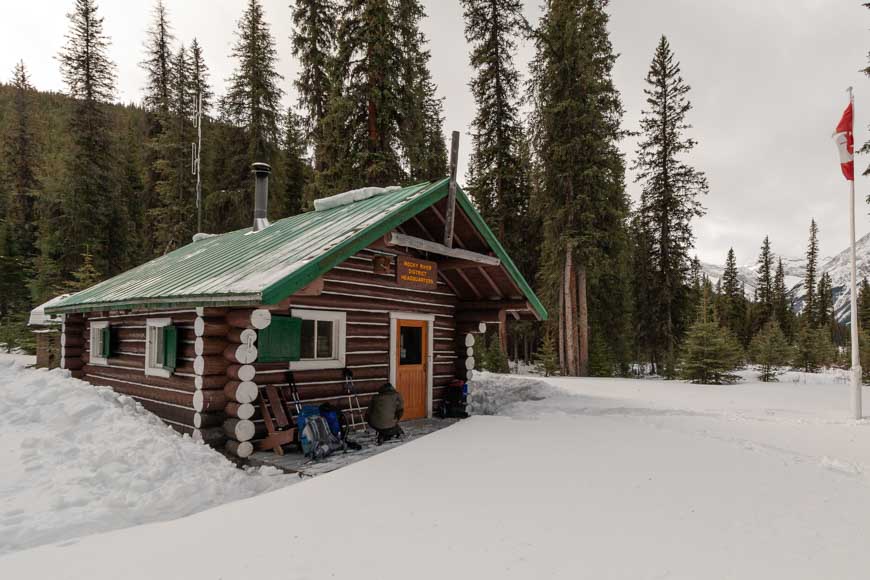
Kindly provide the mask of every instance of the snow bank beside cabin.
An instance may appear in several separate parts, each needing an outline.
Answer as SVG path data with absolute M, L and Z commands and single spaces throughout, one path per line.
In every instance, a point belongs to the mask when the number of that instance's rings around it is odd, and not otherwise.
M 314 205 L 315 211 L 323 211 L 357 202 L 400 189 L 400 186 L 390 186 L 386 187 L 365 187 L 341 193 L 325 198 L 318 199 L 314 201 Z
M 9 357 L 0 357 L 0 532 L 0 554 L 29 547 L 158 520 L 171 520 L 227 502 L 256 495 L 298 480 L 271 469 L 241 471 L 214 450 L 177 433 L 129 397 L 69 377 L 64 370 L 29 370 Z
M 527 401 L 540 401 L 556 393 L 556 388 L 538 379 L 482 372 L 475 372 L 474 378 L 469 382 L 468 403 L 468 412 L 472 415 L 498 415 L 503 413 L 512 405 Z

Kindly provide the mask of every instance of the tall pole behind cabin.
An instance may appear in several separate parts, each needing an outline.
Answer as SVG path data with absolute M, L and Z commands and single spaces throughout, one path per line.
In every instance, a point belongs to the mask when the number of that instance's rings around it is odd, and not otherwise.
M 448 247 L 452 247 L 453 241 L 455 214 L 455 204 L 457 183 L 456 178 L 458 161 L 459 131 L 453 131 L 452 136 L 450 156 L 449 180 L 449 184 L 445 222 L 444 241 L 444 245 Z
M 857 281 L 856 262 L 855 231 L 855 183 L 853 174 L 853 179 L 849 181 L 850 187 L 850 225 L 851 285 L 851 294 L 850 298 L 851 314 L 850 318 L 851 332 L 852 393 L 852 405 L 853 415 L 856 420 L 861 419 L 863 414 L 862 401 L 862 373 L 859 346 L 857 300 Z M 848 90 L 852 109 L 852 117 L 854 120 L 854 100 L 851 86 Z

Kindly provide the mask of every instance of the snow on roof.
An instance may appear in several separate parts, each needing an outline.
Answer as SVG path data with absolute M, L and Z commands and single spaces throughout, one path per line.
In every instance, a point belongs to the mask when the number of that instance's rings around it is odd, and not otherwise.
M 47 326 L 61 324 L 62 320 L 60 315 L 49 315 L 45 313 L 45 307 L 53 305 L 67 298 L 71 294 L 62 294 L 42 304 L 31 310 L 28 322 L 28 326 Z
M 352 190 L 341 193 L 328 197 L 315 200 L 314 205 L 315 211 L 323 211 L 350 204 L 392 191 L 402 188 L 399 186 L 389 186 L 387 187 L 365 187 Z

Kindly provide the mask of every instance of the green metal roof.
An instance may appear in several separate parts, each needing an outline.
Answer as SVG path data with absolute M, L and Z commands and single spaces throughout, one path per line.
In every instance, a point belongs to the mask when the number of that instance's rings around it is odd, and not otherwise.
M 211 237 L 194 242 L 71 296 L 47 309 L 49 313 L 136 308 L 164 308 L 180 306 L 216 306 L 238 304 L 274 304 L 299 290 L 396 227 L 447 196 L 448 179 L 437 182 L 418 184 L 324 211 L 313 211 L 282 219 L 257 233 L 248 228 Z M 539 316 L 546 320 L 547 312 L 463 192 L 457 188 L 457 202 L 471 219 Z

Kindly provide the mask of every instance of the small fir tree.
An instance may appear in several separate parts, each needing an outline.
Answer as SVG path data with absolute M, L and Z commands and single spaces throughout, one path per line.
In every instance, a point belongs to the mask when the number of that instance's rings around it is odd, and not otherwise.
M 540 349 L 532 356 L 538 371 L 542 373 L 547 377 L 555 375 L 559 369 L 559 365 L 558 354 L 556 350 L 556 344 L 551 332 L 545 332 L 543 340 Z
M 865 276 L 859 286 L 858 303 L 858 311 L 859 329 L 870 331 L 870 283 Z
M 82 264 L 77 270 L 72 273 L 72 279 L 67 284 L 67 292 L 74 293 L 88 288 L 98 283 L 102 280 L 102 276 L 93 264 L 93 257 L 88 249 L 82 254 Z
M 732 372 L 739 366 L 742 356 L 740 345 L 730 332 L 722 327 L 710 312 L 709 299 L 709 292 L 705 292 L 697 319 L 689 329 L 682 348 L 683 352 L 679 365 L 679 369 L 681 377 L 694 383 L 707 384 L 723 384 L 735 382 L 739 377 Z
M 750 362 L 759 366 L 759 379 L 764 382 L 776 381 L 776 377 L 779 373 L 778 368 L 789 363 L 793 357 L 792 350 L 778 324 L 775 320 L 770 320 L 753 338 L 750 345 L 749 354 Z
M 495 373 L 510 373 L 509 361 L 507 355 L 502 350 L 498 336 L 491 336 L 486 342 L 482 357 L 481 364 L 484 370 Z
M 796 338 L 794 366 L 799 368 L 806 372 L 816 373 L 822 368 L 832 364 L 836 356 L 835 347 L 831 341 L 830 332 L 825 328 L 811 327 L 807 320 L 801 320 Z

